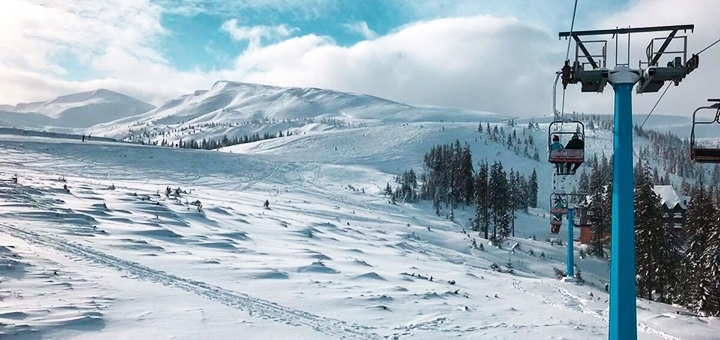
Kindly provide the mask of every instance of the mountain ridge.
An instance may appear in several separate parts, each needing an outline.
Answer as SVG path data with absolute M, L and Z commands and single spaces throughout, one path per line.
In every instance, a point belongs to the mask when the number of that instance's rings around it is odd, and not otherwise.
M 0 121 L 6 126 L 21 128 L 44 129 L 53 131 L 76 132 L 72 130 L 86 128 L 97 124 L 143 113 L 155 108 L 154 106 L 127 95 L 106 89 L 101 88 L 95 90 L 76 93 L 60 96 L 49 100 L 26 103 L 20 103 L 14 106 L 4 105 L 0 111 Z

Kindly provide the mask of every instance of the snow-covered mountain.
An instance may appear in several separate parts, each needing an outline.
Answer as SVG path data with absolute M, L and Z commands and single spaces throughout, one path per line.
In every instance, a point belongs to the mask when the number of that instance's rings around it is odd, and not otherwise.
M 374 126 L 380 124 L 431 121 L 497 121 L 509 119 L 501 115 L 480 111 L 428 106 L 413 106 L 363 94 L 348 93 L 316 88 L 291 88 L 224 81 L 217 81 L 210 90 L 201 90 L 169 101 L 143 115 L 121 119 L 91 128 L 93 134 L 122 139 L 143 139 L 147 141 L 167 140 L 214 138 L 221 137 L 226 134 L 230 137 L 257 132 L 261 134 L 268 132 L 275 133 L 292 128 L 326 129 L 340 124 Z M 249 124 L 253 122 L 262 122 L 263 127 Z M 323 122 L 327 124 L 316 124 L 309 128 L 308 124 Z M 192 130 L 193 137 L 189 137 L 187 130 Z M 186 131 L 187 133 L 175 133 L 179 131 Z
M 104 89 L 61 96 L 51 100 L 40 102 L 18 104 L 14 106 L 5 105 L 0 107 L 0 125 L 14 127 L 55 131 L 71 132 L 75 129 L 87 128 L 98 124 L 140 114 L 152 110 L 154 106 L 123 94 Z

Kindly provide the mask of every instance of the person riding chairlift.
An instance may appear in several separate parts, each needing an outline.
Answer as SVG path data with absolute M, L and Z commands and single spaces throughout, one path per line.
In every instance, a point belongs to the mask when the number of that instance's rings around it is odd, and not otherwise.
M 575 133 L 565 147 L 567 149 L 580 149 L 580 150 L 584 149 L 584 144 L 583 140 L 579 139 L 578 133 Z M 573 163 L 569 162 L 566 165 L 566 172 L 573 174 L 575 174 L 576 170 L 581 166 L 582 162 L 577 162 Z M 572 171 L 571 166 L 573 166 Z
M 560 150 L 564 148 L 562 144 L 559 140 L 559 136 L 555 135 L 552 137 L 553 142 L 550 146 L 550 147 L 552 151 L 556 150 Z M 563 173 L 562 169 L 564 164 L 560 163 L 556 163 L 556 173 L 559 174 Z

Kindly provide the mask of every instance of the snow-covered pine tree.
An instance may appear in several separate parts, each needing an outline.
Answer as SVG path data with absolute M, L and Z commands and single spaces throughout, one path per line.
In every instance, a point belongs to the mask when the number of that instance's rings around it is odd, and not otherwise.
M 472 161 L 472 157 L 469 144 L 465 142 L 465 145 L 462 151 L 460 163 L 460 167 L 458 171 L 459 181 L 461 185 L 461 194 L 462 198 L 465 202 L 467 206 L 474 200 L 474 196 L 473 192 L 474 188 L 474 180 L 473 175 L 474 171 Z
M 528 182 L 528 202 L 529 206 L 535 208 L 537 207 L 538 185 L 538 180 L 537 176 L 536 169 L 533 169 L 533 171 Z
M 704 301 L 703 303 L 704 311 L 711 316 L 720 316 L 720 217 L 717 217 L 711 227 L 708 243 L 707 247 L 702 257 L 704 279 L 702 282 L 702 289 Z
M 609 248 L 611 245 L 612 223 L 612 197 L 613 183 L 610 181 L 608 185 L 603 189 L 601 189 L 602 194 L 601 207 L 602 211 L 603 211 L 601 224 L 602 223 L 603 232 L 607 232 L 607 237 L 601 238 L 604 245 Z
M 687 196 L 691 195 L 692 188 L 690 184 L 687 181 L 685 177 L 682 177 L 682 180 L 680 186 L 680 190 L 683 195 Z
M 474 188 L 476 207 L 475 227 L 474 231 L 480 231 L 484 232 L 484 238 L 488 238 L 490 220 L 489 209 L 489 194 L 488 190 L 489 172 L 487 160 L 479 164 L 481 165 L 475 178 L 475 188 Z
M 520 186 L 520 182 L 519 173 L 515 172 L 512 167 L 507 179 L 508 186 L 510 225 L 513 235 L 514 233 L 514 222 L 516 218 L 516 211 L 522 209 L 522 201 L 523 197 L 522 192 Z
M 519 173 L 515 173 L 518 178 L 520 194 L 520 205 L 519 209 L 526 213 L 528 212 L 529 206 L 529 200 L 528 181 L 523 175 L 522 177 Z
M 604 241 L 602 236 L 606 229 L 603 220 L 604 211 L 602 208 L 603 206 L 604 192 L 598 191 L 593 194 L 590 208 L 595 210 L 595 214 L 599 214 L 601 216 L 595 216 L 600 220 L 596 221 L 593 221 L 591 229 L 593 234 L 590 245 L 590 253 L 595 256 L 602 258 L 604 258 L 606 254 L 604 248 Z
M 686 249 L 683 264 L 685 274 L 681 283 L 682 287 L 682 296 L 686 306 L 697 311 L 702 311 L 706 310 L 706 293 L 704 290 L 708 283 L 707 277 L 710 264 L 704 262 L 709 258 L 704 255 L 709 245 L 709 239 L 713 230 L 713 225 L 717 223 L 717 211 L 714 205 L 709 198 L 707 191 L 699 189 L 692 192 L 691 198 L 687 210 L 687 217 L 685 234 L 686 240 Z
M 660 185 L 661 183 L 660 176 L 657 167 L 653 167 L 652 183 L 655 185 Z
M 493 224 L 493 238 L 504 238 L 508 236 L 510 232 L 510 208 L 511 203 L 509 193 L 509 185 L 507 181 L 507 177 L 501 162 L 496 161 L 491 168 L 490 173 L 489 186 L 489 190 L 491 213 Z
M 673 285 L 672 278 L 675 271 L 679 265 L 679 251 L 672 242 L 673 236 L 663 216 L 663 210 L 660 198 L 653 190 L 652 178 L 649 168 L 644 166 L 640 160 L 636 165 L 635 190 L 635 234 L 636 256 L 636 275 L 638 296 L 648 299 L 654 299 L 654 293 L 660 301 L 666 301 L 666 295 Z
M 591 173 L 588 184 L 589 193 L 593 194 L 594 193 L 599 192 L 604 184 L 604 180 L 601 167 L 599 163 L 596 163 L 591 170 Z
M 590 193 L 590 187 L 589 182 L 590 184 L 590 179 L 586 171 L 584 170 L 580 173 L 580 177 L 578 185 L 578 191 L 582 193 Z

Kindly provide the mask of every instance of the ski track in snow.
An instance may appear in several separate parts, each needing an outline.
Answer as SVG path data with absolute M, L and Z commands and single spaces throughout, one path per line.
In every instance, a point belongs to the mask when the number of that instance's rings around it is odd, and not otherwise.
M 371 332 L 371 327 L 349 324 L 344 321 L 320 316 L 299 310 L 279 305 L 275 303 L 240 293 L 231 291 L 202 282 L 183 278 L 130 261 L 125 260 L 66 240 L 62 238 L 22 230 L 0 222 L 0 230 L 10 235 L 41 246 L 54 249 L 68 255 L 87 260 L 133 275 L 139 279 L 150 281 L 177 288 L 223 304 L 238 309 L 248 311 L 250 315 L 265 319 L 300 327 L 309 327 L 316 331 L 343 339 L 383 339 L 378 335 Z M 394 335 L 392 339 L 398 339 L 398 335 Z
M 557 285 L 552 284 L 560 293 L 566 296 L 574 301 L 579 309 L 577 309 L 585 313 L 591 315 L 605 322 L 610 322 L 607 318 L 592 310 L 585 307 L 585 303 L 570 292 L 566 289 Z M 652 328 L 648 326 L 641 322 L 637 322 L 638 328 L 639 328 L 646 332 L 646 333 L 654 335 L 667 340 L 682 340 L 680 339 L 665 333 Z
M 557 303 L 539 294 L 534 293 L 520 287 L 520 282 L 516 280 L 512 280 L 512 285 L 515 289 L 532 296 L 540 300 L 544 303 L 550 305 L 560 308 L 574 311 L 578 311 L 596 318 L 606 323 L 609 322 L 608 318 L 586 307 L 584 302 L 566 289 L 555 284 L 549 284 L 553 287 L 560 293 L 574 302 L 570 305 Z M 650 327 L 641 322 L 637 322 L 638 328 L 649 334 L 651 334 L 667 340 L 681 340 L 681 339 L 657 330 Z

